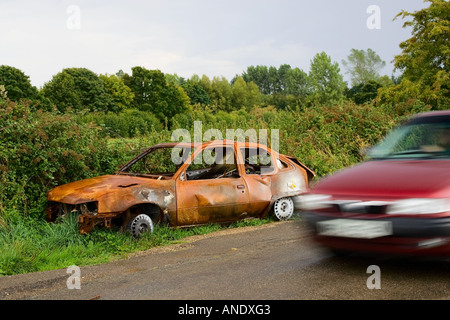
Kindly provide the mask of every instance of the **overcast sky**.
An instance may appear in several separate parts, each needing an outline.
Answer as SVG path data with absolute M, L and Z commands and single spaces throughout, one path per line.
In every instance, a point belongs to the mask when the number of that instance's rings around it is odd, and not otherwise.
M 39 88 L 65 67 L 85 67 L 99 74 L 113 74 L 120 70 L 130 73 L 133 66 L 140 66 L 150 69 L 158 69 L 165 73 L 175 73 L 187 79 L 193 75 L 223 76 L 230 80 L 251 65 L 264 65 L 278 67 L 282 64 L 288 64 L 308 72 L 311 60 L 315 54 L 324 51 L 341 66 L 341 72 L 346 73 L 341 62 L 353 49 L 374 49 L 388 65 L 381 72 L 390 76 L 393 70 L 391 60 L 400 52 L 399 43 L 411 37 L 411 29 L 402 28 L 404 20 L 394 18 L 402 9 L 412 12 L 428 6 L 423 0 L 251 0 L 149 0 L 145 1 L 131 0 L 60 1 L 52 0 L 0 0 L 0 65 L 9 65 L 20 69 L 28 75 L 33 85 Z

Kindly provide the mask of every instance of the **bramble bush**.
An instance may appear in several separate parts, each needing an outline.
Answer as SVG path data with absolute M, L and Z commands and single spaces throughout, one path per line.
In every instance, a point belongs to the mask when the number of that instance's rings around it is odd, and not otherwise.
M 40 110 L 36 110 L 36 106 L 29 103 L 20 104 L 1 98 L 0 103 L 0 213 L 5 216 L 6 212 L 27 215 L 37 218 L 43 217 L 46 203 L 45 193 L 56 185 L 101 174 L 114 172 L 121 158 L 120 150 L 107 150 L 108 138 L 101 135 L 101 128 L 92 124 L 79 124 L 74 121 L 74 116 L 70 114 L 61 114 L 55 110 L 50 112 Z
M 271 129 L 279 129 L 279 152 L 297 157 L 302 162 L 311 167 L 319 177 L 329 174 L 344 167 L 352 165 L 363 160 L 364 156 L 361 151 L 373 145 L 381 139 L 386 133 L 390 129 L 400 121 L 408 113 L 403 113 L 398 116 L 387 106 L 375 107 L 371 104 L 360 105 L 348 101 L 339 105 L 329 106 L 314 106 L 307 108 L 289 108 L 282 110 L 273 107 L 253 108 L 250 112 L 244 109 L 227 113 L 222 111 L 215 113 L 210 110 L 192 106 L 187 112 L 175 116 L 172 120 L 172 129 L 181 128 L 188 129 L 193 137 L 194 121 L 202 121 L 202 128 L 203 132 L 210 128 L 217 128 L 226 139 L 226 129 L 242 129 L 244 133 L 247 129 L 255 129 L 258 134 L 258 129 L 267 129 L 268 144 L 270 148 Z M 421 111 L 418 106 L 414 111 Z
M 141 111 L 134 109 L 128 109 L 118 113 L 92 112 L 77 116 L 77 121 L 82 124 L 94 123 L 102 128 L 104 136 L 119 137 L 129 138 L 151 134 L 154 131 L 159 131 L 163 129 L 163 125 L 156 116 L 149 112 Z

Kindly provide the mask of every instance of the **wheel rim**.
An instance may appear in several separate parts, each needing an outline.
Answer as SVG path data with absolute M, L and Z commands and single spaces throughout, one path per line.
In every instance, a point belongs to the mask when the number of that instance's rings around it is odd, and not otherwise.
M 293 202 L 291 198 L 282 198 L 278 200 L 277 200 L 274 205 L 274 212 L 277 219 L 282 220 L 287 220 L 291 218 L 293 214 L 294 208 Z
M 147 232 L 153 233 L 153 224 L 151 220 L 148 216 L 142 215 L 140 215 L 135 218 L 132 220 L 130 231 L 132 232 L 133 236 L 138 238 L 139 237 L 143 234 Z
M 147 224 L 145 223 L 140 223 L 138 226 L 137 231 L 138 229 L 138 233 L 140 233 L 140 234 L 145 232 L 148 231 L 149 228 Z

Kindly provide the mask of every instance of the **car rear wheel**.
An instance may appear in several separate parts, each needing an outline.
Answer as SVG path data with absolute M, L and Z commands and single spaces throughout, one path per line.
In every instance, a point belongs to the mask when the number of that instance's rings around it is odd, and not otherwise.
M 151 219 L 148 215 L 142 214 L 140 214 L 135 217 L 131 219 L 127 226 L 127 230 L 131 232 L 132 235 L 136 238 L 138 238 L 144 234 L 148 232 L 153 233 L 154 228 L 153 223 Z
M 294 212 L 294 204 L 293 200 L 289 197 L 284 197 L 286 198 L 281 198 L 275 201 L 274 206 L 274 213 L 275 217 L 279 220 L 287 220 L 291 218 Z

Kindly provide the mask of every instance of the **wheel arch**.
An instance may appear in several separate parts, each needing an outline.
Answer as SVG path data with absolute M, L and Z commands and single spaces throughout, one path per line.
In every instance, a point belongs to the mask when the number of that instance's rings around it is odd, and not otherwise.
M 121 214 L 122 222 L 122 229 L 125 229 L 131 219 L 139 215 L 140 214 L 144 214 L 150 217 L 154 225 L 165 222 L 169 223 L 170 221 L 169 216 L 165 214 L 165 212 L 157 203 L 149 202 L 143 202 L 139 203 L 135 203 Z
M 277 200 L 288 197 L 293 198 L 300 195 L 299 193 L 295 191 L 290 191 L 292 192 L 286 192 L 280 193 L 273 195 L 270 202 L 267 207 L 264 211 L 261 216 L 261 218 L 265 218 L 272 214 L 273 214 L 274 209 L 274 205 Z

